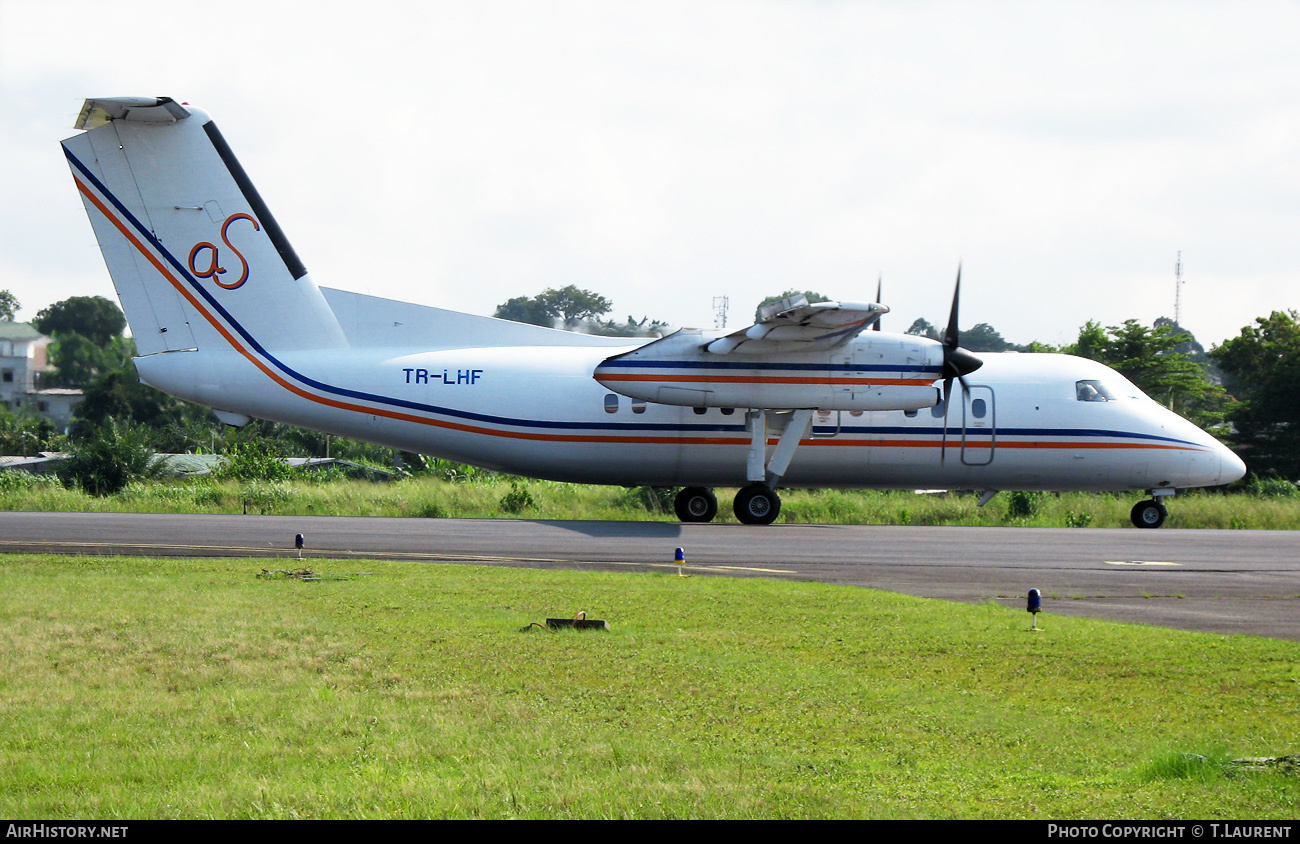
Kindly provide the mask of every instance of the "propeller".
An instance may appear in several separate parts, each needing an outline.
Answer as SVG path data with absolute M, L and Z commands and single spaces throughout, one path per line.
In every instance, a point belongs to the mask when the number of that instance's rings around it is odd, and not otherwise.
M 882 304 L 883 274 L 878 275 L 878 287 L 876 304 Z M 881 319 L 878 318 L 872 326 L 872 329 L 876 331 L 881 331 Z
M 944 412 L 941 445 L 941 466 L 946 459 L 946 443 L 948 428 L 948 417 L 954 377 L 961 385 L 964 396 L 969 394 L 969 387 L 964 377 L 982 366 L 983 361 L 972 353 L 959 347 L 958 318 L 961 270 L 959 265 L 949 321 L 942 339 L 943 355 L 942 373 L 944 382 L 943 389 Z

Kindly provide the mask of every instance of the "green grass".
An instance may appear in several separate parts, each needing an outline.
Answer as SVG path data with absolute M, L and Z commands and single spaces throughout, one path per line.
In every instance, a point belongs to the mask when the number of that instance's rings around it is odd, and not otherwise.
M 265 561 L 67 558 L 0 556 L 0 813 L 10 817 L 1027 817 L 1293 818 L 1300 781 L 1280 775 L 1188 771 L 1187 753 L 1219 758 L 1295 754 L 1300 733 L 1300 643 L 1184 632 L 1056 616 L 1045 633 L 1026 633 L 1027 615 L 991 604 L 971 607 L 845 587 L 744 579 L 540 571 L 399 563 L 312 561 L 323 582 L 256 577 Z M 609 633 L 544 632 L 528 624 L 583 611 L 613 624 Z
M 52 483 L 11 477 L 0 471 L 0 510 L 103 512 L 229 513 L 459 518 L 511 518 L 675 521 L 670 496 L 658 497 L 645 488 L 630 489 L 504 477 L 453 483 L 433 477 L 414 477 L 392 483 L 311 480 L 228 482 L 206 480 L 134 483 L 117 495 L 96 497 Z M 1142 493 L 1002 493 L 981 509 L 974 494 L 919 495 L 908 491 L 828 490 L 783 490 L 780 522 L 828 524 L 1003 525 L 1070 527 L 1131 527 L 1129 512 Z M 1300 498 L 1268 498 L 1251 495 L 1193 491 L 1170 500 L 1170 528 L 1300 529 Z M 736 490 L 718 489 L 719 522 L 735 522 L 730 503 Z

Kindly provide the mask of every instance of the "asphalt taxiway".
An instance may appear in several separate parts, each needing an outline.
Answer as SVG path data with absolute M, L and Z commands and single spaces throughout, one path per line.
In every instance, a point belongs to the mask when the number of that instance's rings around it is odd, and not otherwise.
M 766 526 L 624 522 L 2 512 L 0 516 L 0 551 L 68 554 L 284 558 L 296 560 L 294 535 L 306 535 L 305 557 L 362 558 L 592 570 L 673 572 L 673 550 L 684 547 L 688 572 L 696 575 L 785 578 L 875 588 L 919 596 L 969 602 L 993 601 L 1023 607 L 1027 590 L 1038 587 L 1044 595 L 1044 627 L 1052 614 L 1095 617 L 1217 633 L 1243 633 L 1300 641 L 1300 531 L 1254 531 L 774 525 Z

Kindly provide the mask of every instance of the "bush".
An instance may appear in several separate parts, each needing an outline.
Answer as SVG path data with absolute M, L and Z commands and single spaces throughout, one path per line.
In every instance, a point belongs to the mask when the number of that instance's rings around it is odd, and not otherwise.
M 626 489 L 623 499 L 626 507 L 641 508 L 649 512 L 660 515 L 673 512 L 675 497 L 679 488 L 669 488 L 641 486 Z
M 1246 485 L 1249 494 L 1262 498 L 1300 498 L 1300 488 L 1293 482 L 1284 478 L 1274 476 L 1264 477 L 1252 475 Z
M 512 490 L 500 499 L 500 507 L 502 511 L 514 514 L 520 513 L 525 509 L 534 508 L 536 504 L 530 493 L 517 481 L 511 481 Z
M 1091 514 L 1084 512 L 1067 511 L 1065 520 L 1068 527 L 1081 528 L 1088 527 L 1092 522 L 1093 518 Z
M 1014 491 L 1009 494 L 1007 514 L 1009 518 L 1030 518 L 1034 516 L 1041 510 L 1045 497 L 1042 492 L 1032 491 Z
M 255 508 L 263 514 L 277 506 L 286 502 L 290 499 L 290 490 L 278 481 L 265 481 L 254 479 L 242 484 L 239 494 L 243 505 L 244 514 L 248 512 L 250 507 Z
M 68 456 L 58 469 L 58 474 L 66 487 L 79 487 L 90 495 L 105 496 L 117 493 L 133 480 L 158 478 L 163 472 L 163 463 L 154 453 L 145 430 L 141 428 L 120 429 L 111 419 L 107 424 L 93 430 L 89 435 L 73 445 Z
M 295 471 L 264 442 L 251 441 L 233 444 L 227 449 L 222 466 L 214 473 L 217 477 L 245 481 L 257 480 L 270 481 L 279 481 L 289 478 Z
M 39 486 L 48 487 L 57 484 L 57 479 L 50 475 L 36 474 L 21 470 L 0 470 L 0 493 L 16 491 L 25 491 Z

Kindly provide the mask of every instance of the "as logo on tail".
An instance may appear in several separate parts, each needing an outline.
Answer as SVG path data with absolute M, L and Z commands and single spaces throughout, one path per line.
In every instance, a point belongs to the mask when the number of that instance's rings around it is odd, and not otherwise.
M 244 219 L 252 223 L 255 231 L 260 231 L 261 227 L 255 218 L 246 213 L 236 213 L 226 218 L 221 228 L 221 240 L 238 258 L 242 266 L 242 272 L 239 278 L 233 282 L 224 281 L 216 276 L 225 274 L 227 270 L 219 265 L 219 248 L 210 242 L 198 242 L 189 253 L 188 264 L 190 270 L 197 278 L 208 278 L 224 289 L 233 290 L 239 288 L 248 280 L 250 267 L 244 256 L 229 240 L 227 235 L 229 227 L 237 220 Z M 210 251 L 211 261 L 207 268 L 201 269 L 195 265 L 196 258 L 205 250 Z

